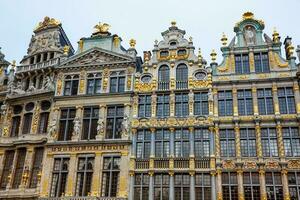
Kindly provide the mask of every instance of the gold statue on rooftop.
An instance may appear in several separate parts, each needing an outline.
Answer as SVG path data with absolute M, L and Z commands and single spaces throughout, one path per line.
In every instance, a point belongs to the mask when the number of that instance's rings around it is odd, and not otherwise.
M 100 23 L 100 22 L 93 27 L 96 29 L 94 33 L 92 34 L 99 34 L 97 33 L 103 34 L 107 34 L 110 27 L 110 25 L 106 23 Z
M 42 22 L 39 22 L 38 26 L 36 27 L 34 31 L 38 31 L 49 27 L 55 27 L 61 25 L 60 21 L 57 20 L 53 18 L 51 18 L 47 16 L 46 16 Z

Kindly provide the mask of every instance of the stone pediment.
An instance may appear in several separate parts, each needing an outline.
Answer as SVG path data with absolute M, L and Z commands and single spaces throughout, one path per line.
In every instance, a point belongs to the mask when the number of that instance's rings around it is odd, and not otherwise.
M 75 55 L 62 62 L 60 65 L 60 67 L 72 66 L 77 67 L 75 66 L 92 65 L 113 64 L 116 64 L 124 62 L 134 62 L 134 58 L 133 58 L 129 56 L 120 54 L 95 47 L 89 50 Z

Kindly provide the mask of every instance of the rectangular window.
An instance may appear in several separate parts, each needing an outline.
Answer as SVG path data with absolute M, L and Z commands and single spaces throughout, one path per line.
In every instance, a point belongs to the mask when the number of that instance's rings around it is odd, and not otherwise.
M 259 114 L 262 115 L 267 115 L 274 114 L 273 98 L 272 89 L 268 88 L 264 89 L 257 89 L 258 106 Z
M 235 70 L 236 74 L 248 74 L 250 73 L 249 56 L 246 54 L 238 54 L 240 55 L 235 55 Z
M 296 113 L 296 109 L 294 95 L 293 88 L 291 87 L 285 87 L 283 88 L 278 88 L 278 97 L 280 113 L 283 114 L 292 114 Z
M 29 134 L 31 132 L 31 128 L 32 118 L 33 114 L 31 113 L 26 113 L 25 115 L 24 113 L 23 123 L 22 134 Z
M 267 172 L 265 173 L 266 191 L 267 195 L 267 199 L 278 200 L 283 200 L 283 189 L 282 184 L 281 173 L 279 172 Z
M 202 173 L 196 173 L 195 178 L 195 190 L 196 200 L 210 200 L 211 198 L 211 179 L 210 174 Z M 214 187 L 213 189 L 215 189 Z
M 238 189 L 237 178 L 237 174 L 232 172 L 222 172 L 222 183 L 223 199 L 226 200 L 238 200 Z
M 240 130 L 240 139 L 241 153 L 242 157 L 256 157 L 256 137 L 255 130 L 252 128 L 243 128 L 241 129 Z
M 118 192 L 119 187 L 119 183 L 120 165 L 120 157 L 112 156 L 110 157 L 104 157 L 103 165 L 102 184 L 102 197 L 116 197 Z
M 174 177 L 175 200 L 189 200 L 190 198 L 190 175 L 188 174 L 175 174 Z
M 95 139 L 97 134 L 97 130 L 99 115 L 99 108 L 97 107 L 86 107 L 84 108 L 83 119 L 83 127 L 82 132 L 83 130 L 82 139 L 85 140 L 91 140 Z
M 237 91 L 238 105 L 238 109 L 239 115 L 253 115 L 253 108 L 252 91 L 250 90 L 239 90 Z
M 209 157 L 210 153 L 210 134 L 208 129 L 206 128 L 195 128 L 194 133 L 194 140 L 195 156 L 196 158 Z
M 155 174 L 154 177 L 154 200 L 169 200 L 169 175 L 165 174 Z
M 113 75 L 111 75 L 110 80 L 110 91 L 111 93 L 124 92 L 125 90 L 125 76 L 123 75 L 113 73 Z
M 17 150 L 17 159 L 16 166 L 14 174 L 14 178 L 12 186 L 13 189 L 19 188 L 20 185 L 22 180 L 22 176 L 24 168 L 26 153 L 26 148 L 21 148 Z
M 289 157 L 299 157 L 300 155 L 300 138 L 299 129 L 296 127 L 284 127 L 283 129 L 282 127 L 284 145 L 285 153 L 286 156 Z
M 101 84 L 102 80 L 101 78 L 101 74 L 97 73 L 97 74 L 93 75 L 95 74 L 89 74 L 87 80 L 87 89 L 86 93 L 90 95 L 95 94 L 100 94 L 101 92 Z
M 9 175 L 11 175 L 10 172 L 11 174 L 11 170 L 13 163 L 14 159 L 15 151 L 11 150 L 9 150 L 5 152 L 4 164 L 2 172 L 1 180 L 0 185 L 1 186 L 1 190 L 5 190 L 9 180 Z
M 289 172 L 288 175 L 288 181 L 289 189 L 290 199 L 293 200 L 298 200 L 300 197 L 300 173 L 298 172 Z
M 244 188 L 245 200 L 260 200 L 260 189 L 259 174 L 255 172 L 244 172 L 243 175 L 243 184 Z
M 41 134 L 46 134 L 47 132 L 48 123 L 49 119 L 49 112 L 44 112 L 40 114 L 39 124 L 38 129 L 38 133 Z
M 254 54 L 255 70 L 256 73 L 265 73 L 270 72 L 269 63 L 268 53 L 266 52 L 259 52 L 261 53 L 256 53 Z
M 188 99 L 188 94 L 184 93 L 179 93 L 181 94 L 175 94 L 175 116 L 180 117 L 185 117 L 189 115 L 189 107 L 188 103 L 189 97 Z
M 169 156 L 170 148 L 170 133 L 168 129 L 158 129 L 155 134 L 155 156 L 158 157 L 167 157 Z
M 194 115 L 207 115 L 209 114 L 208 103 L 208 93 L 206 92 L 201 92 L 197 93 L 194 93 Z
M 21 118 L 20 116 L 16 116 L 12 117 L 12 122 L 11 133 L 11 137 L 17 137 L 19 133 L 20 124 Z
M 137 173 L 139 174 L 135 174 L 135 178 L 134 193 L 134 200 L 148 200 L 149 196 L 149 174 L 147 173 Z
M 124 117 L 124 106 L 110 106 L 107 108 L 107 112 L 106 131 L 106 139 L 117 139 L 121 138 L 122 130 L 122 124 Z
M 76 188 L 76 196 L 87 196 L 90 194 L 91 190 L 92 179 L 93 175 L 94 157 L 92 156 L 80 156 L 78 159 L 77 175 Z
M 56 158 L 54 159 L 54 163 L 52 175 L 51 189 L 50 193 L 50 197 L 60 197 L 65 194 L 66 185 L 67 183 L 68 172 L 69 158 L 65 158 L 61 157 L 63 158 Z
M 66 96 L 77 95 L 78 91 L 79 79 L 78 75 L 74 75 L 72 79 L 70 76 L 67 76 L 64 87 L 64 95 Z
M 159 94 L 161 95 L 157 95 L 157 117 L 161 118 L 162 117 L 168 117 L 170 114 L 170 101 L 169 94 Z
M 64 141 L 71 140 L 73 129 L 73 125 L 74 127 L 73 121 L 75 117 L 76 113 L 76 109 L 74 108 L 66 108 L 61 110 L 60 122 L 59 131 L 58 140 L 60 141 Z
M 40 173 L 42 169 L 42 165 L 44 150 L 44 148 L 40 147 L 36 148 L 35 149 L 34 156 L 34 160 L 31 174 L 30 187 L 30 188 L 34 188 L 37 187 L 39 173 Z
M 189 157 L 189 144 L 190 140 L 189 136 L 190 134 L 188 129 L 181 128 L 183 129 L 176 129 L 175 132 L 175 157 Z
M 277 136 L 276 129 L 274 128 L 262 128 L 261 131 L 261 139 L 263 155 L 265 157 L 278 157 L 278 149 Z
M 136 152 L 137 158 L 148 158 L 150 157 L 151 141 L 151 134 L 150 130 L 144 129 L 142 130 L 138 130 L 137 133 L 137 139 Z
M 140 95 L 139 97 L 138 112 L 138 116 L 141 117 L 151 117 L 151 95 Z
M 218 94 L 218 108 L 219 116 L 229 116 L 233 115 L 233 106 L 232 91 L 219 91 Z
M 221 153 L 221 157 L 235 157 L 236 153 L 235 152 L 236 150 L 235 145 L 235 134 L 233 129 L 221 129 L 220 132 L 220 139 Z

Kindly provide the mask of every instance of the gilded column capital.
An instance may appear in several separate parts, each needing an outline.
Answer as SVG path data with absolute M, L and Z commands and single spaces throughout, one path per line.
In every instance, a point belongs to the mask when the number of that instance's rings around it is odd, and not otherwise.
M 237 175 L 243 175 L 243 171 L 244 172 L 242 168 L 240 168 L 236 170 Z
M 232 87 L 232 92 L 233 94 L 237 94 L 237 88 L 235 86 L 233 89 Z
M 132 128 L 131 131 L 132 134 L 136 134 L 137 133 L 137 129 L 136 128 Z
M 156 128 L 152 127 L 150 129 L 151 133 L 155 133 Z
M 152 176 L 154 175 L 154 171 L 148 171 L 149 176 L 153 177 Z
M 259 175 L 264 176 L 265 174 L 265 170 L 264 169 L 260 169 L 259 170 L 258 169 Z
M 282 176 L 283 175 L 287 175 L 288 174 L 288 170 L 285 168 L 284 167 L 281 171 Z
M 170 176 L 174 176 L 174 171 L 170 171 L 168 172 Z
M 176 128 L 170 127 L 169 129 L 171 133 L 174 133 L 175 129 Z
M 277 87 L 276 83 L 273 83 L 272 88 L 272 92 L 277 92 Z
M 195 176 L 195 171 L 190 170 L 189 173 L 190 176 Z
M 76 105 L 76 110 L 83 110 L 83 105 L 78 105 L 77 107 Z
M 194 127 L 189 127 L 188 130 L 189 128 L 189 132 L 192 132 L 190 133 L 194 132 Z

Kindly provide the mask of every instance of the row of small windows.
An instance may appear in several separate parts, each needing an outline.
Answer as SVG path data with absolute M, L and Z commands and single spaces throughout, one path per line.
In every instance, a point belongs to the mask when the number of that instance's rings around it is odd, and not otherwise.
M 165 50 L 161 50 L 163 51 L 160 51 L 160 57 L 168 57 L 169 55 L 169 51 Z M 180 56 L 182 56 L 187 54 L 187 51 L 184 49 L 180 49 L 177 51 L 177 55 Z M 177 44 L 176 42 L 171 42 L 170 45 L 173 46 Z
M 167 174 L 162 174 L 158 173 L 153 175 L 154 182 L 151 186 L 149 182 L 150 179 L 148 173 L 139 173 L 135 175 L 134 194 L 134 200 L 144 200 L 149 199 L 149 188 L 153 186 L 154 194 L 153 200 L 169 200 L 169 195 L 170 187 L 172 187 L 170 183 L 170 176 Z M 261 200 L 261 188 L 259 172 L 243 172 L 243 180 L 244 200 Z M 284 200 L 282 177 L 280 172 L 266 172 L 264 177 L 266 193 L 267 193 L 267 199 L 278 200 Z M 225 200 L 235 200 L 239 199 L 237 172 L 223 172 L 221 177 L 222 185 L 222 198 Z M 206 173 L 196 173 L 194 177 L 195 179 L 195 196 L 197 200 L 211 200 L 211 191 L 216 189 L 212 187 L 210 174 Z M 175 200 L 190 200 L 190 195 L 191 179 L 189 174 L 183 173 L 174 173 L 174 188 Z M 300 199 L 300 172 L 288 172 L 288 183 L 290 198 L 293 199 Z
M 54 58 L 55 53 L 53 52 L 48 53 L 48 52 L 46 53 L 38 54 L 30 58 L 30 64 L 34 64 L 46 61 Z
M 299 131 L 297 127 L 283 127 L 282 130 L 284 146 L 285 156 L 288 157 L 300 157 L 300 136 Z M 275 128 L 261 128 L 261 142 L 263 157 L 279 157 L 278 142 L 278 134 Z M 257 157 L 257 143 L 255 131 L 253 128 L 240 128 L 240 137 L 241 157 Z M 234 129 L 220 129 L 220 139 L 221 157 L 236 157 L 236 141 Z
M 119 188 L 120 170 L 120 156 L 104 156 L 103 159 L 102 172 L 102 176 L 101 197 L 116 197 L 118 193 Z M 79 155 L 78 158 L 78 162 L 76 175 L 76 179 L 75 196 L 89 196 L 91 192 L 92 181 L 93 179 L 93 174 L 95 169 L 94 164 L 94 160 L 95 160 L 93 155 Z M 60 158 L 55 158 L 53 167 L 51 184 L 50 197 L 60 197 L 65 195 L 66 191 L 66 187 L 68 180 L 68 176 L 72 176 L 72 174 L 69 174 L 69 157 L 62 157 Z
M 20 148 L 16 150 L 9 150 L 5 152 L 5 156 L 3 166 L 1 179 L 0 183 L 0 187 L 1 191 L 6 189 L 8 184 L 10 183 L 12 188 L 15 189 L 19 188 L 22 182 L 22 176 L 25 170 L 29 170 L 28 167 L 24 168 L 25 164 L 25 160 L 27 152 L 27 148 Z M 35 188 L 37 187 L 38 179 L 40 178 L 38 174 L 40 173 L 42 169 L 42 165 L 44 149 L 40 147 L 38 147 L 34 149 L 34 154 L 33 163 L 29 163 L 33 166 L 30 169 L 29 188 Z M 10 170 L 15 166 L 15 170 L 14 171 Z M 13 177 L 11 181 L 10 177 Z M 28 173 L 29 171 L 26 171 Z M 17 156 L 14 155 L 16 154 Z
M 292 114 L 296 113 L 296 109 L 293 88 L 289 87 L 285 87 L 283 88 L 278 88 L 277 94 L 278 96 L 279 112 L 282 114 Z M 265 88 L 263 89 L 257 89 L 258 111 L 260 115 L 265 115 L 274 114 L 274 104 L 273 93 L 271 88 Z M 247 90 L 237 90 L 238 112 L 239 115 L 253 115 L 253 98 L 251 90 L 245 89 Z M 233 115 L 233 98 L 232 91 L 226 90 L 228 91 L 218 91 L 218 108 L 219 116 L 229 116 Z
M 270 72 L 269 61 L 268 53 L 266 52 L 262 52 L 258 53 L 254 53 L 254 58 L 255 72 L 258 73 L 265 73 Z M 249 74 L 250 72 L 249 55 L 247 54 L 239 54 L 235 55 L 235 73 L 238 74 Z
M 87 75 L 87 81 L 86 94 L 91 95 L 96 94 L 100 94 L 102 89 L 102 74 L 100 73 L 92 73 Z M 125 72 L 121 71 L 122 72 L 114 72 L 110 74 L 110 84 L 109 91 L 112 93 L 120 93 L 125 91 Z M 64 90 L 64 95 L 67 96 L 71 96 L 76 95 L 78 94 L 79 86 L 79 75 L 68 75 L 65 77 Z
M 107 109 L 106 125 L 105 138 L 108 139 L 117 139 L 121 138 L 122 130 L 122 124 L 124 117 L 124 106 L 115 105 L 117 106 L 108 106 Z M 96 138 L 97 133 L 97 129 L 99 117 L 99 107 L 84 107 L 82 122 L 82 129 L 81 140 L 92 140 Z M 61 111 L 58 139 L 60 141 L 64 141 L 71 140 L 74 124 L 73 122 L 75 118 L 76 114 L 76 108 L 62 108 Z
M 21 134 L 27 134 L 31 133 L 31 128 L 33 116 L 34 111 L 35 103 L 31 102 L 27 103 L 24 107 L 21 105 L 17 105 L 13 107 L 13 113 L 10 136 L 15 137 Z M 39 118 L 38 129 L 38 134 L 46 134 L 47 132 L 48 123 L 50 110 L 51 106 L 51 102 L 47 101 L 42 101 L 40 106 L 41 110 Z
M 189 95 L 186 93 L 176 93 L 175 96 L 175 116 L 182 117 L 188 116 L 189 114 Z M 209 111 L 208 106 L 208 93 L 206 92 L 199 92 L 194 94 L 194 115 L 208 115 Z M 166 117 L 170 115 L 170 95 L 168 94 L 158 94 L 157 96 L 156 113 L 157 117 Z M 151 95 L 140 95 L 139 97 L 138 116 L 141 117 L 151 117 L 152 110 L 151 109 Z

